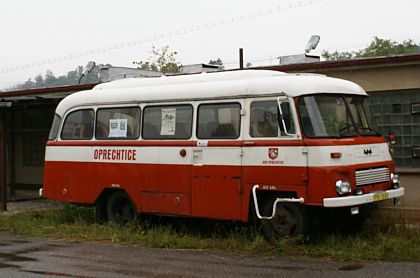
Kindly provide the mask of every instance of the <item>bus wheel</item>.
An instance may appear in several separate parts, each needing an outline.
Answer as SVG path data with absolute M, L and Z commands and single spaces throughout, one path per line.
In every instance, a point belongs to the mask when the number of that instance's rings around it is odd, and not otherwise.
M 136 207 L 128 196 L 124 191 L 117 191 L 112 194 L 108 200 L 107 205 L 107 214 L 108 218 L 111 222 L 116 224 L 121 227 L 126 227 L 135 223 L 137 219 L 137 214 Z
M 261 224 L 264 235 L 267 240 L 272 242 L 280 239 L 284 239 L 298 237 L 302 238 L 308 234 L 308 222 L 307 215 L 305 210 L 302 206 L 292 203 L 278 203 L 275 216 L 270 220 L 262 220 Z M 263 209 L 264 215 L 272 215 L 272 206 L 273 202 L 267 202 Z

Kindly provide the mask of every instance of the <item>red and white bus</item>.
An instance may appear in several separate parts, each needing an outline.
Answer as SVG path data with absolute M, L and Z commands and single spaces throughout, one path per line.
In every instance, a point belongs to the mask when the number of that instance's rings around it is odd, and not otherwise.
M 98 85 L 91 90 L 75 93 L 62 100 L 58 106 L 46 148 L 44 181 L 42 196 L 50 199 L 96 206 L 98 219 L 113 221 L 120 224 L 133 221 L 139 213 L 236 220 L 245 222 L 255 216 L 262 220 L 263 229 L 267 236 L 305 234 L 308 228 L 308 208 L 315 207 L 346 208 L 356 215 L 361 207 L 371 203 L 404 196 L 404 188 L 400 186 L 387 141 L 370 127 L 366 92 L 359 86 L 351 82 L 318 75 L 292 74 L 270 71 L 245 70 L 238 71 L 141 79 L 126 79 Z

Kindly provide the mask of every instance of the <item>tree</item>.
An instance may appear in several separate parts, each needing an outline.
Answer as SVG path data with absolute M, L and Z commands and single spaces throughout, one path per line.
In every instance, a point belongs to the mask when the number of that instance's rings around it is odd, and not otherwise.
M 326 60 L 348 60 L 352 59 L 354 54 L 351 52 L 338 52 L 337 50 L 331 53 L 326 50 L 323 50 L 322 55 Z
M 38 87 L 42 87 L 44 84 L 44 80 L 42 75 L 40 74 L 39 74 L 34 78 L 35 80 L 35 86 Z
M 150 55 L 147 61 L 134 61 L 133 64 L 137 65 L 137 69 L 157 71 L 164 73 L 176 73 L 180 71 L 181 64 L 177 61 L 175 57 L 178 53 L 175 51 L 170 51 L 168 46 L 162 47 L 161 49 L 157 49 L 154 45 L 150 51 Z
M 40 74 L 33 78 L 34 79 L 30 78 L 25 82 L 7 89 L 7 91 L 14 90 L 23 90 L 36 88 L 47 87 L 61 86 L 70 85 L 74 85 L 79 84 L 80 73 L 84 66 L 79 66 L 75 70 L 67 72 L 67 74 L 56 77 L 51 70 L 47 70 L 44 76 Z M 93 71 L 87 74 L 82 83 L 94 83 L 99 82 L 97 69 L 95 68 Z
M 57 82 L 57 78 L 56 78 L 51 70 L 47 70 L 45 76 L 44 81 L 44 85 L 47 87 L 54 86 Z
M 325 50 L 322 52 L 322 56 L 328 60 L 347 60 L 356 58 L 386 56 L 391 55 L 420 53 L 420 45 L 416 44 L 412 39 L 406 40 L 401 43 L 387 39 L 382 39 L 375 36 L 372 42 L 364 49 L 358 51 L 346 52 L 341 52 L 335 51 L 330 53 L 329 51 Z
M 224 69 L 223 61 L 219 58 L 215 59 L 217 60 L 209 60 L 208 64 L 213 65 L 219 65 L 221 69 Z

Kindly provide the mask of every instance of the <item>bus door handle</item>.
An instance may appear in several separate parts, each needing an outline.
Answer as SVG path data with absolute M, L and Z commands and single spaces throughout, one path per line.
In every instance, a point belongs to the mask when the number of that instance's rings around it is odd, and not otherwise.
M 250 141 L 246 141 L 242 144 L 245 146 L 252 146 L 256 144 L 256 142 Z
M 203 154 L 203 150 L 201 149 L 197 149 L 193 150 L 193 164 L 200 164 L 202 160 Z

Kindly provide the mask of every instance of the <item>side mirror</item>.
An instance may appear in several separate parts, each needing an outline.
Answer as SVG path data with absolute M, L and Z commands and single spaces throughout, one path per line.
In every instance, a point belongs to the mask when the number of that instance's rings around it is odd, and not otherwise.
M 280 97 L 278 99 L 279 116 L 278 121 L 279 119 L 279 124 L 283 129 L 285 135 L 289 136 L 293 136 L 295 135 L 294 131 L 295 131 L 293 119 L 292 114 L 290 108 L 290 104 L 287 99 L 288 98 Z

